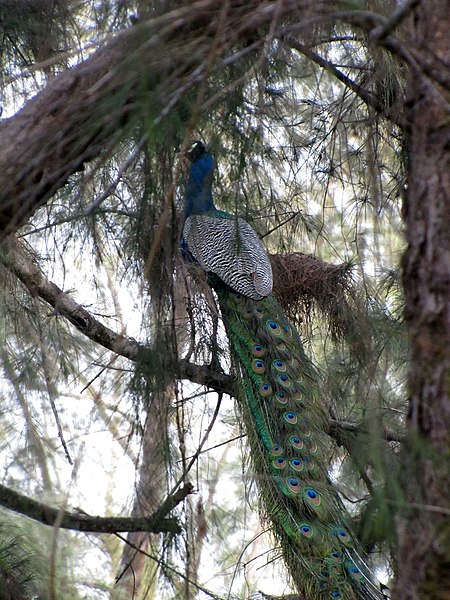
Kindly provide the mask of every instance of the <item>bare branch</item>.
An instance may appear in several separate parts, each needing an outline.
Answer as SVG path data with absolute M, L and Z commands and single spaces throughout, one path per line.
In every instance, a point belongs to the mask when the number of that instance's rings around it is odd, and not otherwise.
M 6 254 L 2 257 L 4 265 L 18 277 L 34 297 L 38 295 L 55 309 L 55 314 L 64 316 L 82 333 L 95 342 L 116 353 L 132 360 L 136 360 L 140 351 L 147 350 L 135 340 L 118 334 L 102 324 L 92 316 L 92 314 L 77 303 L 66 293 L 61 290 L 57 285 L 47 279 L 38 266 L 25 251 L 15 237 L 9 235 L 3 246 L 6 250 Z
M 187 484 L 172 495 L 167 497 L 162 506 L 154 513 L 146 517 L 106 517 L 92 516 L 54 508 L 23 495 L 5 486 L 0 484 L 0 504 L 5 507 L 51 527 L 56 523 L 62 528 L 85 532 L 108 533 L 138 531 L 145 531 L 153 533 L 180 533 L 181 529 L 176 518 L 165 518 L 168 513 L 178 504 L 184 500 L 193 490 L 192 484 Z

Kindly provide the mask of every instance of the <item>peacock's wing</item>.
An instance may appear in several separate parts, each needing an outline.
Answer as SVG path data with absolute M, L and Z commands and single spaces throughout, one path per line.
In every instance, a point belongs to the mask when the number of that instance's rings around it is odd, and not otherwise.
M 185 222 L 183 233 L 184 239 L 191 254 L 195 258 L 205 271 L 214 273 L 233 290 L 252 299 L 259 300 L 269 295 L 272 290 L 272 271 L 269 259 L 256 233 L 248 223 L 240 218 L 227 218 L 202 214 L 189 216 Z

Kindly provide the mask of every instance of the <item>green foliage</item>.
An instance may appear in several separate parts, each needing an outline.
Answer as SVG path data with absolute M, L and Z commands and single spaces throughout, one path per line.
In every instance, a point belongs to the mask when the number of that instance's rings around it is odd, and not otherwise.
M 7 522 L 2 522 L 0 526 L 0 598 L 35 598 L 39 593 L 39 598 L 45 598 L 40 594 L 39 587 L 40 574 L 38 560 L 30 546 L 27 542 L 27 538 L 20 530 L 17 524 L 13 525 Z
M 56 571 L 52 571 L 51 565 L 52 541 L 53 534 L 52 530 L 2 511 L 0 526 L 0 598 L 19 600 L 48 600 L 51 596 L 50 590 L 52 586 L 56 591 L 58 599 L 65 600 L 80 600 L 85 597 L 74 583 L 72 575 L 77 561 L 74 557 L 81 549 L 80 545 L 74 536 L 66 532 L 59 532 L 59 542 L 57 546 Z

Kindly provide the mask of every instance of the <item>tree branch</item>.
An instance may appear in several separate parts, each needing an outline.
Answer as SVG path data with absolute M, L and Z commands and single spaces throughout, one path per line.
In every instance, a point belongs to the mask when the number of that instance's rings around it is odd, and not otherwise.
M 0 252 L 0 260 L 7 269 L 16 275 L 33 296 L 38 296 L 55 309 L 55 315 L 62 315 L 71 322 L 78 331 L 93 341 L 119 355 L 132 361 L 145 360 L 151 360 L 158 351 L 136 341 L 135 339 L 118 334 L 94 318 L 92 314 L 79 304 L 68 294 L 46 278 L 39 267 L 25 251 L 15 237 L 10 235 L 4 242 L 2 246 L 4 252 Z M 169 372 L 181 379 L 187 379 L 195 383 L 209 387 L 216 391 L 229 394 L 233 394 L 233 382 L 231 377 L 221 373 L 214 372 L 211 368 L 194 364 L 182 359 L 171 357 L 167 366 Z
M 377 97 L 359 86 L 329 62 L 293 38 L 294 31 L 311 29 L 312 23 L 339 19 L 357 24 L 369 32 L 387 22 L 381 16 L 369 11 L 336 11 L 332 4 L 319 3 L 314 18 L 295 0 L 272 2 L 230 0 L 226 28 L 217 17 L 223 7 L 219 0 L 195 0 L 157 17 L 140 22 L 118 34 L 83 62 L 63 72 L 51 81 L 14 116 L 0 123 L 0 239 L 22 226 L 36 210 L 53 196 L 74 173 L 83 170 L 85 163 L 110 152 L 133 123 L 151 120 L 156 127 L 191 89 L 209 76 L 239 63 L 244 56 L 260 51 L 274 22 L 284 23 L 272 34 L 287 41 L 294 48 L 330 72 L 369 105 L 403 128 L 405 122 L 397 115 L 391 114 Z M 203 68 L 211 54 L 211 48 L 215 48 L 216 59 L 210 70 Z M 201 110 L 211 106 L 220 95 L 213 95 L 213 99 L 205 99 Z
M 154 514 L 147 517 L 102 517 L 76 513 L 54 508 L 23 495 L 5 486 L 0 484 L 0 505 L 47 525 L 52 526 L 57 523 L 60 528 L 86 532 L 108 533 L 142 531 L 154 533 L 180 533 L 181 529 L 176 518 L 165 518 L 167 514 L 193 491 L 193 486 L 189 483 L 172 495 L 167 497 L 163 504 Z
M 349 434 L 354 436 L 362 433 L 369 434 L 368 430 L 359 423 L 351 421 L 345 421 L 333 418 L 329 418 L 329 423 L 328 434 L 335 439 L 336 442 L 340 445 L 347 448 L 349 447 L 348 440 Z M 389 442 L 404 443 L 405 437 L 387 428 L 384 428 L 383 435 L 383 439 Z
M 341 71 L 332 63 L 321 56 L 309 47 L 290 36 L 283 37 L 285 43 L 302 54 L 327 71 L 354 93 L 368 106 L 374 109 L 377 113 L 382 115 L 398 126 L 402 129 L 407 129 L 407 122 L 398 114 L 389 110 L 387 106 L 374 94 L 359 85 Z

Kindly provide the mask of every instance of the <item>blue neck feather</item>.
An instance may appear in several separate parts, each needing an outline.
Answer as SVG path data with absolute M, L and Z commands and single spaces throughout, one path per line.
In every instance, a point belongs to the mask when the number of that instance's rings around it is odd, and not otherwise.
M 211 189 L 214 164 L 214 158 L 209 154 L 205 152 L 198 159 L 193 162 L 191 166 L 185 193 L 185 200 L 184 215 L 187 219 L 190 215 L 204 213 L 215 209 L 213 201 Z

